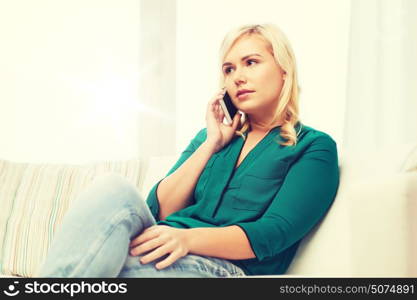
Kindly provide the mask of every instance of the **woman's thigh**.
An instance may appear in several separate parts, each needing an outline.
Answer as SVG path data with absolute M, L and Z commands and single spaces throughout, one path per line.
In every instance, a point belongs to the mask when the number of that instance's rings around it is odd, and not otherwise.
M 159 260 L 146 264 L 141 264 L 139 261 L 142 256 L 128 256 L 124 266 L 118 277 L 137 278 L 159 277 L 168 278 L 168 277 L 177 278 L 183 277 L 187 278 L 200 277 L 212 278 L 223 277 L 238 277 L 245 276 L 244 272 L 238 267 L 226 260 L 189 254 L 179 259 L 169 267 L 159 270 L 155 268 L 155 265 Z

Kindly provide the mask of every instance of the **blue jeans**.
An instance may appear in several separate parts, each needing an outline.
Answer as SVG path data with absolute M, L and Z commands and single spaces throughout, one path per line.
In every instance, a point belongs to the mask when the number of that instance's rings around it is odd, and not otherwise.
M 244 272 L 238 267 L 227 260 L 188 254 L 181 258 L 167 268 L 159 270 L 154 267 L 156 262 L 145 264 L 139 262 L 140 256 L 130 256 L 129 251 L 129 242 L 146 228 L 156 223 L 144 199 L 140 196 L 135 187 L 122 176 L 115 174 L 107 174 L 98 178 L 76 198 L 67 212 L 60 227 L 56 232 L 47 256 L 38 273 L 37 277 L 89 277 L 94 278 L 115 277 L 229 277 L 244 276 Z

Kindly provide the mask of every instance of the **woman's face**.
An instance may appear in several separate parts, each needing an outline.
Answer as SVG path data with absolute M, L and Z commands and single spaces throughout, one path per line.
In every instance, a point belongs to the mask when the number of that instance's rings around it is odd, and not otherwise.
M 261 37 L 257 35 L 252 35 L 239 38 L 226 55 L 222 69 L 225 80 L 225 86 L 235 105 L 240 110 L 248 114 L 252 120 L 256 119 L 260 120 L 273 117 L 278 103 L 280 93 L 284 82 L 283 78 L 284 72 L 276 62 L 268 47 L 267 42 Z M 249 92 L 239 95 L 238 92 L 244 90 L 248 90 Z

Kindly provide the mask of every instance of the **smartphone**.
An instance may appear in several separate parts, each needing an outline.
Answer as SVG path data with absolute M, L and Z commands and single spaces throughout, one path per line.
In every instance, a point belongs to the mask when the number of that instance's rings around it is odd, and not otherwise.
M 233 103 L 228 93 L 226 92 L 223 98 L 219 101 L 226 118 L 226 122 L 228 125 L 232 124 L 233 119 L 238 110 Z

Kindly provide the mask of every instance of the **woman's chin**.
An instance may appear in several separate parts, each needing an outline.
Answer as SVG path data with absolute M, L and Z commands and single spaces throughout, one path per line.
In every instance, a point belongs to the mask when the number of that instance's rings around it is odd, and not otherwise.
M 242 107 L 237 109 L 240 109 L 238 110 L 246 114 L 247 115 L 248 115 L 252 114 L 256 112 L 256 108 L 248 107 Z

